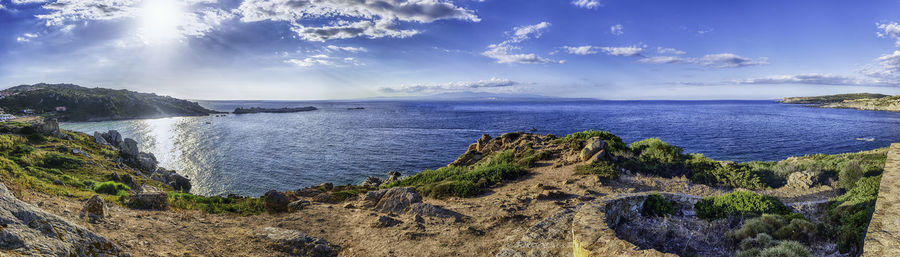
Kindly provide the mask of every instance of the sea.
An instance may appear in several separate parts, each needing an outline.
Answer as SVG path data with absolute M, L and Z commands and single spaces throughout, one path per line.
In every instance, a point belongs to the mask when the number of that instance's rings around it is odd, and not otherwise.
M 484 133 L 494 137 L 504 133 L 520 131 L 562 136 L 575 132 L 593 129 L 609 131 L 619 136 L 627 143 L 654 137 L 684 148 L 687 153 L 701 153 L 718 160 L 745 161 L 772 161 L 794 156 L 822 153 L 831 154 L 876 149 L 900 141 L 900 113 L 816 108 L 770 101 L 611 101 L 589 100 L 471 101 L 198 101 L 205 107 L 220 111 L 232 111 L 238 107 L 260 107 L 269 108 L 315 106 L 316 112 L 236 114 L 95 122 L 63 123 L 61 128 L 84 132 L 117 130 L 124 136 L 137 140 L 142 151 L 154 153 L 163 168 L 173 169 L 191 179 L 192 193 L 211 196 L 233 194 L 257 197 L 269 190 L 293 190 L 326 182 L 338 184 L 358 184 L 368 176 L 385 176 L 388 171 L 398 171 L 405 175 L 444 166 L 453 161 Z

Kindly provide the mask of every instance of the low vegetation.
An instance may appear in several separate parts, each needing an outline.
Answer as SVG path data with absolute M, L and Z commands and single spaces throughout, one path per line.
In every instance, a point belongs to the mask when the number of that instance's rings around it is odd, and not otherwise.
M 575 173 L 577 175 L 595 175 L 599 177 L 605 179 L 614 179 L 618 177 L 619 173 L 616 169 L 615 164 L 607 161 L 600 161 L 600 162 L 589 164 L 576 166 Z
M 435 198 L 442 198 L 451 196 L 462 197 L 471 197 L 481 194 L 485 188 L 500 183 L 504 180 L 515 179 L 528 173 L 526 169 L 516 163 L 514 150 L 507 150 L 486 158 L 471 166 L 448 166 L 433 170 L 426 170 L 405 178 L 388 184 L 382 187 L 414 187 L 423 195 Z
M 646 217 L 661 217 L 674 214 L 675 210 L 671 201 L 664 197 L 659 194 L 651 194 L 644 202 L 642 206 L 641 214 Z
M 758 216 L 764 214 L 776 214 L 785 215 L 790 213 L 790 209 L 786 206 L 777 198 L 745 191 L 737 191 L 714 197 L 707 197 L 702 199 L 696 203 L 695 207 L 698 217 L 705 219 L 716 219 L 725 218 L 731 216 Z
M 854 187 L 842 195 L 834 199 L 834 203 L 828 208 L 828 220 L 834 231 L 833 235 L 838 243 L 839 249 L 843 252 L 857 253 L 861 250 L 862 242 L 869 222 L 874 211 L 874 208 L 880 184 L 881 176 L 873 176 L 859 179 Z
M 178 192 L 168 192 L 168 198 L 170 207 L 178 209 L 191 210 L 201 210 L 211 214 L 228 213 L 234 213 L 245 216 L 263 213 L 266 211 L 264 201 L 260 198 L 242 197 L 236 198 L 216 196 L 210 197 L 201 196 Z

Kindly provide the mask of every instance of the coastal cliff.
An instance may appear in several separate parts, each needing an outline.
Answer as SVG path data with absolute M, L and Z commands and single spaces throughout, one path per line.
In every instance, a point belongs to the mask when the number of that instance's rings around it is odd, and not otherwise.
M 604 256 L 622 249 L 645 256 L 696 255 L 724 255 L 755 256 L 762 252 L 788 251 L 794 256 L 857 256 L 886 158 L 886 149 L 834 155 L 798 156 L 775 162 L 738 163 L 712 160 L 700 154 L 685 154 L 681 148 L 653 138 L 627 144 L 617 136 L 605 131 L 583 131 L 562 137 L 525 133 L 508 133 L 494 137 L 483 135 L 447 166 L 406 176 L 393 172 L 384 177 L 370 177 L 355 185 L 322 184 L 283 192 L 272 190 L 260 197 L 194 195 L 165 169 L 157 168 L 153 156 L 139 151 L 135 142 L 112 131 L 91 135 L 61 130 L 50 121 L 38 124 L 0 123 L 0 160 L 2 181 L 13 194 L 0 194 L 6 201 L 37 212 L 36 207 L 60 218 L 44 227 L 19 226 L 0 231 L 21 238 L 51 230 L 79 231 L 80 226 L 93 233 L 82 232 L 57 248 L 143 256 L 204 254 L 230 256 L 409 256 L 458 254 L 468 256 L 558 256 L 563 255 Z M 0 253 L 19 254 L 40 251 L 37 241 L 11 245 L 0 244 Z M 622 221 L 605 224 L 610 217 Z
M 118 90 L 102 88 L 88 88 L 70 84 L 41 84 L 16 86 L 0 92 L 0 107 L 7 113 L 15 115 L 51 115 L 62 121 L 94 121 L 185 116 L 204 116 L 215 112 L 202 107 L 198 103 L 166 96 L 162 96 L 150 93 L 142 93 L 126 90 Z
M 892 96 L 880 94 L 862 93 L 856 94 L 843 94 L 822 96 L 806 97 L 786 97 L 779 102 L 790 104 L 808 104 L 816 107 L 827 108 L 840 108 L 864 110 L 887 111 L 900 112 L 900 96 Z

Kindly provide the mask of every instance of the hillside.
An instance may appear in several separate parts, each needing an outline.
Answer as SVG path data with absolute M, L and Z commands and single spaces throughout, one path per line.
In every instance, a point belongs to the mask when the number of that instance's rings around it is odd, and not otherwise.
M 888 96 L 883 98 L 871 99 L 867 99 L 847 100 L 842 102 L 823 105 L 820 107 L 829 108 L 846 108 L 864 110 L 870 110 L 887 111 L 900 112 L 900 96 Z
M 847 100 L 870 99 L 881 98 L 889 96 L 883 94 L 863 93 L 855 93 L 853 94 L 841 94 L 820 96 L 802 97 L 786 97 L 781 100 L 782 103 L 797 104 L 820 104 L 839 103 Z
M 183 116 L 198 116 L 207 115 L 213 112 L 194 102 L 148 93 L 142 93 L 126 90 L 118 90 L 102 88 L 87 88 L 70 84 L 42 84 L 16 86 L 0 92 L 4 97 L 0 99 L 0 106 L 5 112 L 19 116 L 29 109 L 36 115 L 52 115 L 63 121 L 92 121 Z

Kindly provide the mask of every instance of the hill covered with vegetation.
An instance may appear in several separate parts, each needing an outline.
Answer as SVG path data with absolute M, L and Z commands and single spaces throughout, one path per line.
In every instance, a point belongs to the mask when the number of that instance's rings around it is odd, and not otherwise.
M 214 112 L 203 107 L 195 102 L 149 93 L 142 93 L 126 90 L 120 90 L 101 88 L 88 88 L 70 84 L 42 84 L 16 86 L 0 92 L 4 96 L 0 101 L 0 106 L 5 112 L 16 115 L 20 115 L 30 112 L 37 115 L 51 115 L 63 121 L 93 121 L 180 116 L 198 116 L 207 115 Z
M 799 104 L 822 104 L 839 103 L 847 100 L 870 99 L 874 99 L 887 97 L 890 95 L 867 93 L 853 93 L 851 94 L 844 94 L 828 95 L 820 96 L 798 97 L 786 97 L 781 100 L 782 103 Z

